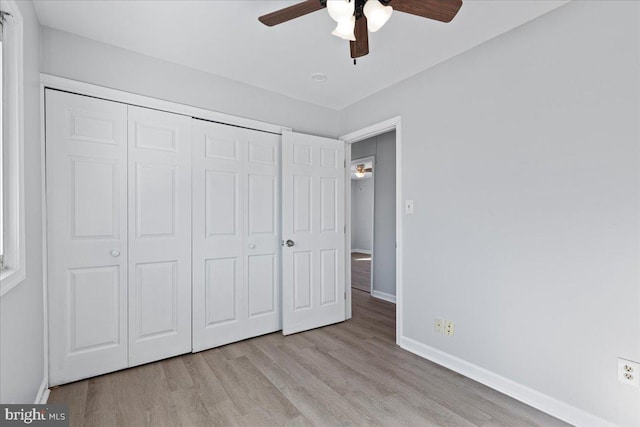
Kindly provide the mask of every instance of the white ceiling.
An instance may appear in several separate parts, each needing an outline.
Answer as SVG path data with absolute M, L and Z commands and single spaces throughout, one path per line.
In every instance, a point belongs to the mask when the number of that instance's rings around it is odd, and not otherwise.
M 261 15 L 291 5 L 293 1 L 251 0 L 167 1 L 39 0 L 34 3 L 41 24 L 168 61 L 226 77 L 326 107 L 340 109 L 437 64 L 562 5 L 569 0 L 466 0 L 456 18 L 449 25 L 395 11 L 388 23 L 378 32 L 370 35 L 370 54 L 360 59 L 355 67 L 349 56 L 349 43 L 330 35 L 334 23 L 324 9 L 269 29 L 256 19 Z M 325 83 L 311 81 L 312 73 L 324 73 L 329 77 Z

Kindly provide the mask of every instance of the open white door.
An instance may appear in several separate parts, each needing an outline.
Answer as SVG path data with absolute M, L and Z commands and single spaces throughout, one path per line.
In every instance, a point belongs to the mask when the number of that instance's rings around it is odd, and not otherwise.
M 283 334 L 287 335 L 343 321 L 345 317 L 345 157 L 344 142 L 336 140 L 284 131 L 282 143 L 283 160 L 282 164 L 283 202 Z

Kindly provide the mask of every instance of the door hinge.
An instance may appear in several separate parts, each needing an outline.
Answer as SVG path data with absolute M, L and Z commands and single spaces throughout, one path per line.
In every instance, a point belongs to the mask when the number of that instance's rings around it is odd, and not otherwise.
M 1 255 L 0 256 L 0 271 L 4 270 L 5 268 L 5 259 L 3 254 Z
M 343 229 L 345 235 L 346 233 L 346 225 L 344 225 L 344 231 Z
M 344 160 L 343 164 L 344 162 L 344 167 L 346 170 L 346 160 Z
M 344 294 L 344 298 L 346 301 L 347 297 L 347 294 L 345 290 Z

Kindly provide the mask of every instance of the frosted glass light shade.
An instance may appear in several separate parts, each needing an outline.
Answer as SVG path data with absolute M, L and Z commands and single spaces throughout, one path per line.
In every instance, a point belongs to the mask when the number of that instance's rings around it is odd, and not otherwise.
M 326 4 L 328 12 L 332 19 L 338 23 L 343 20 L 347 19 L 354 14 L 355 8 L 355 0 L 352 1 L 348 0 L 327 0 Z
M 332 33 L 332 35 L 339 37 L 345 40 L 354 41 L 356 40 L 355 35 L 355 20 L 356 22 L 355 16 L 352 15 L 350 18 L 343 19 L 339 21 L 336 27 Z
M 363 9 L 364 14 L 367 17 L 368 31 L 373 32 L 377 31 L 388 21 L 392 14 L 393 10 L 392 6 L 385 6 L 381 4 L 378 0 L 368 0 Z

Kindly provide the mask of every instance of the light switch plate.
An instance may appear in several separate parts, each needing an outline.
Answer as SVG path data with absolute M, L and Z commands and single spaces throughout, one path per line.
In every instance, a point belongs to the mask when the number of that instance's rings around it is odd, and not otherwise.
M 409 215 L 414 213 L 414 201 L 412 200 L 406 200 L 405 205 L 405 213 Z

